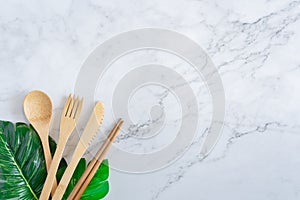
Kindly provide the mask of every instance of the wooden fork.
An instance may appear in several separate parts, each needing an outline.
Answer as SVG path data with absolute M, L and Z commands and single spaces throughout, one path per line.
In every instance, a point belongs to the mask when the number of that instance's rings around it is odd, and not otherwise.
M 97 102 L 91 115 L 84 130 L 76 147 L 72 156 L 71 160 L 62 177 L 52 198 L 54 200 L 58 200 L 62 199 L 63 196 L 71 178 L 79 161 L 85 152 L 96 135 L 102 123 L 104 116 L 104 107 L 103 103 L 99 101 L 100 102 Z
M 75 127 L 79 117 L 82 108 L 83 102 L 83 97 L 80 101 L 79 98 L 75 98 L 70 94 L 65 104 L 62 114 L 60 124 L 60 131 L 59 138 L 57 146 L 48 174 L 41 194 L 39 199 L 42 200 L 48 200 L 52 187 L 53 183 L 55 179 L 57 170 L 64 150 L 68 139 Z

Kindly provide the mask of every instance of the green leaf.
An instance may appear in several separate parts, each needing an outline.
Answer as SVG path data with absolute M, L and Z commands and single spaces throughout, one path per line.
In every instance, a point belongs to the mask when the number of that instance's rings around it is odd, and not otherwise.
M 109 182 L 108 184 L 109 170 L 108 161 L 104 160 L 98 169 L 90 183 L 83 194 L 81 198 L 82 199 L 94 200 L 98 200 L 103 198 L 108 194 L 109 190 Z M 69 184 L 65 193 L 63 199 L 67 199 L 68 195 L 69 195 L 84 172 L 86 168 L 86 162 L 85 158 L 81 158 L 81 159 L 76 168 L 73 174 Z
M 109 174 L 109 169 L 108 160 L 104 160 L 101 164 L 90 183 L 83 194 L 81 198 L 83 200 L 89 199 L 90 200 L 96 200 L 104 198 L 108 193 L 109 191 L 109 184 L 107 178 L 108 180 Z
M 46 175 L 46 167 L 41 144 L 39 137 L 31 127 L 22 123 L 18 123 L 15 125 L 10 122 L 0 121 L 0 155 L 1 153 L 0 162 L 0 199 L 37 199 L 41 192 Z
M 0 200 L 5 199 L 38 199 L 47 175 L 46 166 L 40 139 L 33 127 L 24 123 L 19 123 L 15 124 L 5 121 L 0 121 L 0 196 Z M 86 189 L 81 199 L 89 199 L 94 200 L 103 198 L 108 193 L 109 189 L 108 179 L 109 173 L 108 161 L 104 160 L 88 187 Z M 63 199 L 66 199 L 81 176 L 86 168 L 86 162 L 84 158 L 82 158 L 77 166 L 69 184 Z M 58 181 L 60 180 L 67 166 L 65 159 L 62 159 L 60 163 L 58 171 L 56 175 Z M 55 141 L 49 136 L 49 144 L 52 155 L 54 154 L 56 147 Z

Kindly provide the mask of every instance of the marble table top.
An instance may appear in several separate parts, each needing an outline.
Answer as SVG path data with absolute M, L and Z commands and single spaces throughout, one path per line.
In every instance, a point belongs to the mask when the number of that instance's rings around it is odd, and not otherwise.
M 0 10 L 0 119 L 12 121 L 26 121 L 22 107 L 24 96 L 30 91 L 36 89 L 46 92 L 52 99 L 54 111 L 51 134 L 55 139 L 58 132 L 59 117 L 66 96 L 75 90 L 78 75 L 89 55 L 101 44 L 114 36 L 127 31 L 151 27 L 172 30 L 184 35 L 199 44 L 216 68 L 223 84 L 225 97 L 225 116 L 221 135 L 212 152 L 203 160 L 200 155 L 201 146 L 212 116 L 212 103 L 203 79 L 186 65 L 173 56 L 148 50 L 137 52 L 115 63 L 97 84 L 93 98 L 105 101 L 107 113 L 102 132 L 107 132 L 118 115 L 110 110 L 113 106 L 111 92 L 125 72 L 144 63 L 158 63 L 167 66 L 188 79 L 197 99 L 199 114 L 197 133 L 187 150 L 173 162 L 154 171 L 139 173 L 123 169 L 118 165 L 112 166 L 110 177 L 110 191 L 106 199 L 118 200 L 122 199 L 139 200 L 166 200 L 170 199 L 211 200 L 227 199 L 236 200 L 280 200 L 284 199 L 295 200 L 300 199 L 300 109 L 299 81 L 300 73 L 300 0 L 264 0 L 241 1 L 231 0 L 168 0 L 164 1 L 156 0 L 135 1 L 123 0 L 98 1 L 94 0 L 88 1 L 69 0 L 65 1 L 27 1 L 22 2 L 13 0 L 1 3 Z M 136 90 L 126 102 L 129 116 L 138 126 L 127 124 L 126 131 L 121 132 L 114 145 L 127 152 L 144 155 L 158 151 L 170 143 L 176 137 L 179 121 L 175 116 L 182 111 L 175 96 L 170 93 L 166 94 L 160 84 Z M 161 117 L 161 108 L 153 105 L 162 106 L 167 113 L 163 116 L 170 121 L 164 125 L 160 135 L 149 135 L 149 117 Z M 69 145 L 69 149 L 64 154 L 68 158 L 73 145 Z M 145 73 L 139 79 L 146 79 L 149 74 Z M 91 151 L 98 146 L 94 142 Z M 161 124 L 159 120 L 150 122 Z

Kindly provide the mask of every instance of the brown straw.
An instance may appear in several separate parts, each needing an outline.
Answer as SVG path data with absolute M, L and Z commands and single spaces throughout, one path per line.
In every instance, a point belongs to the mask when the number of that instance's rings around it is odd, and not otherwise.
M 92 160 L 75 186 L 72 191 L 68 198 L 68 200 L 78 199 L 79 200 L 82 195 L 100 166 L 109 148 L 113 142 L 117 135 L 123 123 L 123 120 L 119 119 L 115 126 L 114 127 L 111 131 L 106 139 L 100 148 L 95 156 Z

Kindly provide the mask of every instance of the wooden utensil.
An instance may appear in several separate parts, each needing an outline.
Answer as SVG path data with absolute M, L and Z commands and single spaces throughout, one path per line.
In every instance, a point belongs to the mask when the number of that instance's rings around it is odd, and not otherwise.
M 121 127 L 123 123 L 123 120 L 119 119 L 118 121 L 98 151 L 84 172 L 78 181 L 70 194 L 68 198 L 68 200 L 79 199 L 92 179 L 103 160 L 105 153 L 109 147 L 108 144 L 111 144 L 115 138 Z
M 48 200 L 50 195 L 51 187 L 55 179 L 56 173 L 66 144 L 69 137 L 73 131 L 75 127 L 82 109 L 83 101 L 83 99 L 79 100 L 78 96 L 76 99 L 70 94 L 66 102 L 62 113 L 60 125 L 60 131 L 59 138 L 56 150 L 51 164 L 48 173 L 40 198 L 42 200 Z
M 54 194 L 52 199 L 54 200 L 58 200 L 62 199 L 69 182 L 78 163 L 81 158 L 98 131 L 102 123 L 104 115 L 104 107 L 102 102 L 97 102 L 86 126 L 83 132 L 72 156 L 72 158 L 60 181 L 58 186 Z
M 25 97 L 23 104 L 23 107 L 25 115 L 30 123 L 34 128 L 37 132 L 40 138 L 42 144 L 47 170 L 49 170 L 51 162 L 52 162 L 52 158 L 49 145 L 49 141 L 48 137 L 49 133 L 50 125 L 52 114 L 52 104 L 50 99 L 48 95 L 41 91 L 36 90 L 31 92 Z M 52 195 L 57 187 L 57 183 L 55 178 L 53 185 L 52 191 Z

